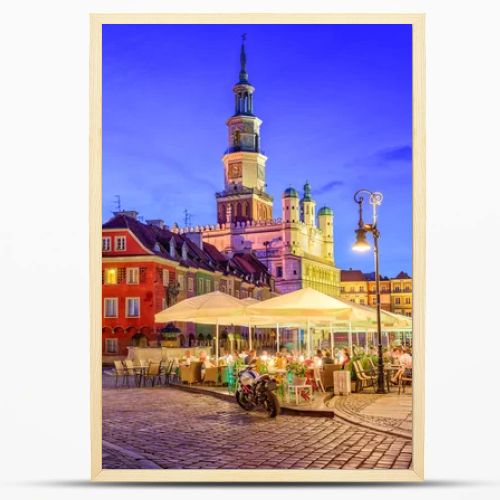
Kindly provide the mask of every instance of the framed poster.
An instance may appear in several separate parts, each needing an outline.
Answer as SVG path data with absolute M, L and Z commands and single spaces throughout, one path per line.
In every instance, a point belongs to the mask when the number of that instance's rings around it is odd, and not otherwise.
M 425 156 L 424 14 L 184 14 L 95 14 L 91 16 L 90 229 L 92 412 L 92 479 L 99 481 L 250 482 L 419 481 L 423 479 L 424 380 Z

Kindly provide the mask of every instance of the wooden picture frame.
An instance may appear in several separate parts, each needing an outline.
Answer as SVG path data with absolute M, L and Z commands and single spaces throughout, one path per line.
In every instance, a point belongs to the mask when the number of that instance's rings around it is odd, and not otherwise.
M 425 73 L 424 14 L 277 14 L 91 14 L 90 19 L 90 262 L 90 313 L 91 411 L 91 479 L 96 481 L 206 482 L 385 482 L 422 481 L 424 477 L 424 335 L 425 313 Z M 102 403 L 101 394 L 102 372 L 101 325 L 101 241 L 102 167 L 101 160 L 102 114 L 101 110 L 102 52 L 101 28 L 103 24 L 232 24 L 236 23 L 255 24 L 411 24 L 413 47 L 413 291 L 414 310 L 413 319 L 414 382 L 413 399 L 413 457 L 412 468 L 408 470 L 233 470 L 113 470 L 102 468 Z

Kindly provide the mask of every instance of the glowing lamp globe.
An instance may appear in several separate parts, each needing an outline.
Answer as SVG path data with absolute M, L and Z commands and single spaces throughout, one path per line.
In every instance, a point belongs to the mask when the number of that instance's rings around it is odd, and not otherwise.
M 353 250 L 359 252 L 364 252 L 369 251 L 371 247 L 366 238 L 366 231 L 363 229 L 359 229 L 355 231 L 356 233 L 356 241 L 353 245 Z

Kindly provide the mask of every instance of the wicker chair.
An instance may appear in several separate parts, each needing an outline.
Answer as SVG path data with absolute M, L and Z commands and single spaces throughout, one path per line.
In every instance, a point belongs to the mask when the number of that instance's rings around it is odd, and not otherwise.
M 398 394 L 401 394 L 401 388 L 404 395 L 406 384 L 403 382 L 409 382 L 411 386 L 412 382 L 412 375 L 408 375 L 403 372 L 400 376 L 398 382 Z
M 128 374 L 121 360 L 114 360 L 115 374 L 115 387 L 117 387 L 119 378 L 122 377 L 122 387 L 125 383 L 125 379 L 127 382 L 127 386 L 128 384 Z
M 134 379 L 136 386 L 140 384 L 141 380 L 141 375 L 140 371 L 138 371 L 134 365 L 133 361 L 130 359 L 125 359 L 123 362 L 125 368 L 127 379 L 127 381 L 129 377 L 134 377 Z
M 211 367 L 205 368 L 204 372 L 203 383 L 212 383 L 216 386 L 219 382 L 221 377 L 219 375 L 221 371 L 220 367 L 213 366 L 215 367 Z
M 146 385 L 148 380 L 151 380 L 151 386 L 153 387 L 155 384 L 155 378 L 160 384 L 161 382 L 160 362 L 155 361 L 151 361 L 153 362 L 150 362 L 148 368 L 145 373 L 144 376 L 144 385 Z
M 334 389 L 333 388 L 334 384 L 333 380 L 333 375 L 334 371 L 337 371 L 341 369 L 341 365 L 335 364 L 324 364 L 323 367 L 322 373 L 321 373 L 323 385 L 326 391 L 330 388 Z
M 362 391 L 365 386 L 372 385 L 374 392 L 376 392 L 375 376 L 371 374 L 366 374 L 364 370 L 360 361 L 353 361 L 353 365 L 356 373 L 357 383 L 360 384 L 359 390 Z
M 194 383 L 198 383 L 201 382 L 201 362 L 192 361 L 189 366 L 180 366 L 180 375 L 181 383 L 187 383 L 190 385 Z

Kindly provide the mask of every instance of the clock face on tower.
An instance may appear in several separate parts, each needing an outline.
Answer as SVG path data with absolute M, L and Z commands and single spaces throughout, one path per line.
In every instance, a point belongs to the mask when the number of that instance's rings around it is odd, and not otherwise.
M 239 163 L 230 163 L 228 169 L 228 174 L 229 178 L 236 178 L 241 177 L 241 164 Z

